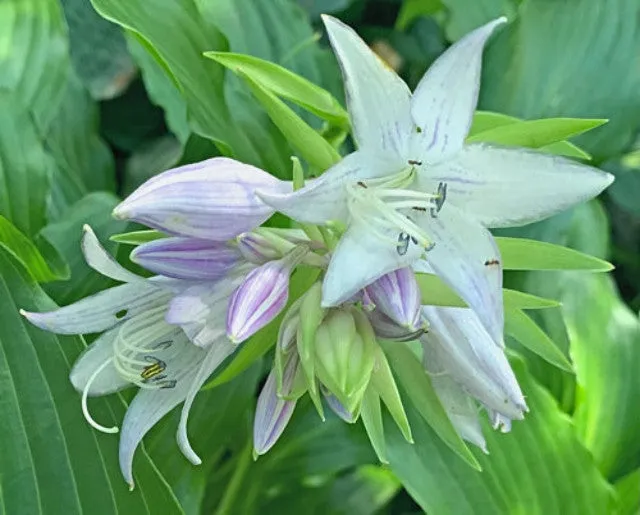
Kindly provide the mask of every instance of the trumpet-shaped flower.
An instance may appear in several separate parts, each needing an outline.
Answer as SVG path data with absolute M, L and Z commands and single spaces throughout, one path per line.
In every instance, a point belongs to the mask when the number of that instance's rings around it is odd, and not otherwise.
M 454 426 L 463 438 L 486 450 L 479 423 L 475 400 L 487 408 L 496 427 L 500 426 L 508 432 L 512 419 L 522 419 L 528 409 L 524 398 L 502 348 L 496 345 L 473 311 L 467 308 L 439 308 L 424 305 L 423 314 L 430 324 L 429 330 L 421 337 L 424 353 L 424 367 L 431 376 L 433 385 Z
M 503 329 L 502 274 L 499 251 L 487 227 L 517 226 L 539 220 L 598 194 L 613 180 L 609 174 L 564 158 L 518 148 L 501 148 L 484 144 L 465 144 L 478 98 L 482 51 L 488 38 L 506 19 L 501 17 L 469 33 L 441 55 L 423 77 L 412 95 L 404 82 L 372 52 L 353 30 L 332 17 L 323 17 L 331 43 L 342 69 L 353 133 L 358 148 L 308 186 L 291 193 L 258 192 L 262 200 L 294 219 L 306 223 L 325 224 L 337 221 L 348 227 L 334 252 L 323 285 L 323 305 L 337 306 L 382 275 L 426 257 L 438 275 L 474 309 L 494 340 L 501 342 Z
M 187 335 L 180 327 L 167 323 L 165 315 L 173 296 L 193 283 L 158 276 L 146 279 L 124 269 L 105 251 L 90 228 L 86 225 L 82 243 L 83 253 L 88 264 L 103 275 L 124 283 L 81 300 L 73 304 L 48 313 L 21 312 L 33 324 L 43 329 L 62 334 L 103 333 L 81 355 L 74 365 L 70 375 L 71 382 L 82 395 L 82 410 L 89 424 L 100 431 L 111 433 L 119 432 L 117 427 L 104 427 L 92 418 L 88 409 L 88 397 L 105 395 L 133 385 L 141 388 L 128 408 L 122 424 L 119 451 L 120 467 L 125 480 L 133 487 L 132 463 L 135 450 L 144 436 L 166 413 L 185 400 L 189 403 L 182 416 L 178 442 L 189 458 L 193 460 L 184 429 L 191 401 L 206 379 L 235 348 L 224 336 L 224 315 L 220 319 L 222 337 L 209 340 L 206 346 L 200 347 L 192 344 Z

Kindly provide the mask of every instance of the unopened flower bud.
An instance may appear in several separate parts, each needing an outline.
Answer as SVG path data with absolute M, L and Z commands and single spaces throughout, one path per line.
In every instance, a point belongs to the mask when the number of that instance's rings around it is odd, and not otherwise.
M 398 269 L 384 275 L 365 288 L 366 293 L 375 307 L 395 323 L 411 332 L 418 330 L 421 326 L 421 293 L 412 269 L 407 267 Z
M 282 257 L 282 252 L 273 245 L 273 243 L 263 236 L 255 232 L 247 232 L 237 236 L 237 248 L 245 259 L 253 263 L 262 264 L 270 260 L 278 259 Z
M 168 277 L 190 280 L 215 280 L 225 276 L 240 260 L 239 252 L 225 243 L 193 238 L 172 237 L 159 239 L 142 244 L 133 250 L 130 257 L 132 261 L 153 272 Z
M 274 319 L 287 304 L 289 280 L 292 269 L 300 262 L 307 250 L 300 248 L 295 250 L 283 259 L 269 262 L 251 271 L 240 286 L 235 290 L 230 299 L 228 307 L 226 324 L 227 334 L 230 340 L 236 344 L 244 341 L 261 329 Z
M 316 331 L 315 342 L 315 361 L 317 377 L 340 402 L 348 412 L 354 413 L 358 410 L 366 387 L 369 381 L 375 360 L 375 347 L 372 343 L 373 331 L 364 317 L 365 325 L 355 319 L 355 311 L 350 309 L 334 309 L 327 315 Z
M 277 441 L 286 427 L 292 415 L 296 405 L 296 400 L 284 400 L 278 397 L 276 385 L 276 375 L 275 370 L 272 370 L 258 398 L 255 415 L 253 432 L 254 446 L 255 453 L 259 455 L 265 454 Z

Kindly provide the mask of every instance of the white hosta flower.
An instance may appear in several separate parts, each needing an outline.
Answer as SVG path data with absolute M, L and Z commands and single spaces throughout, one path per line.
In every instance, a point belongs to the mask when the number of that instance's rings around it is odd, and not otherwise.
M 479 424 L 476 404 L 472 399 L 484 405 L 490 414 L 495 427 L 502 426 L 503 430 L 509 431 L 511 419 L 521 420 L 528 408 L 515 376 L 512 371 L 503 349 L 496 345 L 473 311 L 467 308 L 451 308 L 423 306 L 423 314 L 430 324 L 429 331 L 420 337 L 423 347 L 425 368 L 431 376 L 433 386 L 453 424 L 463 438 L 486 450 Z
M 70 375 L 71 382 L 82 395 L 82 410 L 90 425 L 103 432 L 117 433 L 118 427 L 105 427 L 93 419 L 88 408 L 88 397 L 106 395 L 135 384 L 140 389 L 128 408 L 122 424 L 119 451 L 120 467 L 125 480 L 133 487 L 132 463 L 135 450 L 144 436 L 163 416 L 186 399 L 178 435 L 179 444 L 189 459 L 195 462 L 186 437 L 186 422 L 190 405 L 195 395 L 207 378 L 236 347 L 229 342 L 224 333 L 226 310 L 220 312 L 218 323 L 222 330 L 220 338 L 210 340 L 202 347 L 194 345 L 181 327 L 166 322 L 166 313 L 173 296 L 194 283 L 161 277 L 146 279 L 130 272 L 119 265 L 102 247 L 91 229 L 86 225 L 82 245 L 83 253 L 88 264 L 103 275 L 124 283 L 49 313 L 32 313 L 21 311 L 28 320 L 40 328 L 60 334 L 74 334 L 103 333 L 83 352 L 74 365 Z
M 307 223 L 326 224 L 337 220 L 348 227 L 334 253 L 323 285 L 323 305 L 337 306 L 383 274 L 409 265 L 426 256 L 437 274 L 475 310 L 494 340 L 503 341 L 502 271 L 498 249 L 487 227 L 517 226 L 539 220 L 599 194 L 613 179 L 609 174 L 564 158 L 518 148 L 499 148 L 484 144 L 464 144 L 478 99 L 482 51 L 488 38 L 506 19 L 502 17 L 469 33 L 440 56 L 423 77 L 412 96 L 405 83 L 373 53 L 352 29 L 328 15 L 323 18 L 335 53 L 342 69 L 353 132 L 358 148 L 312 183 L 294 193 L 258 192 L 264 201 L 293 219 Z

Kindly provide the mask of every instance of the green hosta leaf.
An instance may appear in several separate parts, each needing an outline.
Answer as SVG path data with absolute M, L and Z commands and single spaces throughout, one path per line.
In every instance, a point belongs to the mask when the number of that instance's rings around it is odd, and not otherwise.
M 167 235 L 159 231 L 153 230 L 142 230 L 138 231 L 134 231 L 125 233 L 115 234 L 108 238 L 112 241 L 118 243 L 133 245 L 138 245 L 159 239 L 167 237 Z
M 0 246 L 4 247 L 12 256 L 24 265 L 36 282 L 46 282 L 65 279 L 69 278 L 69 269 L 52 270 L 36 245 L 23 234 L 5 218 L 0 215 Z
M 523 421 L 515 421 L 511 433 L 503 434 L 491 429 L 488 423 L 483 424 L 489 455 L 474 449 L 474 453 L 483 470 L 479 473 L 456 458 L 424 420 L 414 406 L 408 406 L 407 410 L 415 441 L 413 445 L 406 443 L 400 433 L 386 417 L 387 447 L 391 468 L 422 509 L 429 513 L 453 513 L 460 515 L 481 513 L 525 513 L 529 515 L 546 515 L 550 513 L 561 513 L 569 515 L 599 515 L 610 512 L 612 489 L 596 468 L 590 455 L 577 438 L 573 423 L 558 407 L 554 398 L 534 381 L 521 362 L 516 361 L 513 366 L 528 403 L 530 410 Z M 407 395 L 403 385 L 400 393 Z
M 530 120 L 517 122 L 499 126 L 474 135 L 466 140 L 471 143 L 478 142 L 489 142 L 504 145 L 534 148 L 539 148 L 562 141 L 570 137 L 586 132 L 602 125 L 608 121 L 603 119 L 559 118 L 548 118 L 550 119 Z
M 437 276 L 433 274 L 429 274 L 417 273 L 416 277 L 422 293 L 422 304 L 438 306 L 461 307 L 466 307 L 466 303 L 454 292 Z M 540 309 L 560 306 L 559 302 L 551 299 L 546 299 L 515 290 L 503 289 L 504 303 L 506 307 L 521 309 Z
M 504 270 L 586 270 L 594 272 L 608 272 L 614 268 L 611 264 L 601 259 L 556 244 L 521 238 L 496 237 L 496 241 L 500 251 L 503 266 Z
M 118 468 L 118 440 L 116 436 L 98 434 L 87 424 L 82 414 L 79 395 L 72 387 L 68 379 L 70 366 L 84 346 L 80 337 L 62 337 L 37 329 L 17 313 L 19 308 L 38 311 L 50 310 L 56 307 L 29 278 L 5 251 L 0 247 L 0 325 L 0 387 L 4 393 L 0 413 L 0 429 L 5 437 L 0 440 L 0 448 L 3 458 L 0 462 L 3 510 L 7 513 L 58 513 L 68 515 L 98 513 L 182 514 L 181 509 L 166 483 L 144 450 L 138 454 L 135 466 L 136 490 L 129 492 Z M 91 399 L 90 404 L 92 415 L 107 425 L 119 425 L 124 414 L 124 405 L 116 395 L 108 399 Z
M 293 102 L 322 118 L 334 124 L 347 129 L 349 125 L 348 114 L 339 103 L 329 92 L 306 79 L 277 64 L 248 55 L 225 52 L 207 52 L 203 55 L 216 61 L 234 72 L 248 77 L 270 92 Z
M 64 94 L 56 116 L 49 125 L 45 139 L 46 147 L 57 165 L 54 170 L 52 185 L 52 204 L 49 208 L 49 220 L 58 218 L 65 209 L 92 191 L 116 191 L 115 163 L 111 152 L 99 135 L 99 106 L 93 101 L 76 76 L 70 72 L 64 90 Z
M 637 515 L 638 510 L 638 506 L 640 506 L 640 468 L 616 482 L 615 486 L 617 497 L 616 505 L 617 511 L 617 515 Z
M 390 343 L 383 346 L 392 368 L 397 378 L 398 385 L 404 393 L 406 411 L 415 410 L 428 424 L 443 442 L 458 456 L 474 469 L 480 470 L 480 465 L 469 449 L 457 433 L 440 402 L 428 376 L 421 363 L 414 353 L 404 344 Z M 413 421 L 409 420 L 410 425 L 413 429 Z M 386 421 L 385 427 L 392 422 Z
M 513 126 L 517 132 L 518 126 L 523 123 L 529 123 L 512 116 L 505 115 L 505 114 L 487 111 L 478 111 L 474 114 L 472 126 L 469 132 L 469 142 L 476 138 L 480 138 L 485 132 L 489 133 L 499 129 L 507 132 L 507 126 Z M 540 147 L 540 150 L 548 153 L 570 157 L 585 160 L 590 160 L 591 156 L 580 148 L 573 144 L 567 141 L 558 141 Z M 547 120 L 533 120 L 533 122 L 542 122 Z
M 441 10 L 444 6 L 442 0 L 404 0 L 395 23 L 395 29 L 401 31 L 405 30 L 418 18 L 422 16 L 430 16 Z
M 50 155 L 45 152 L 36 127 L 29 113 L 20 106 L 19 99 L 13 95 L 0 91 L 0 111 L 2 115 L 0 122 L 0 182 L 3 186 L 0 190 L 0 214 L 13 223 L 17 228 L 28 236 L 34 236 L 45 223 L 46 204 L 49 193 L 50 179 L 55 170 L 55 164 Z
M 0 89 L 14 94 L 14 102 L 27 108 L 32 115 L 39 130 L 45 132 L 48 125 L 55 116 L 60 102 L 62 98 L 69 68 L 68 47 L 64 17 L 59 2 L 55 0 L 12 0 L 3 2 L 0 6 Z M 3 124 L 9 123 L 7 119 L 12 117 L 3 105 L 0 110 L 3 114 Z
M 111 284 L 111 280 L 99 274 L 93 270 L 85 263 L 80 246 L 83 224 L 91 225 L 108 252 L 115 254 L 117 245 L 108 241 L 109 234 L 122 230 L 127 226 L 126 222 L 116 220 L 111 217 L 111 212 L 119 200 L 113 194 L 103 193 L 91 193 L 65 211 L 60 220 L 43 228 L 42 233 L 43 238 L 50 242 L 65 259 L 69 264 L 71 271 L 71 281 L 47 284 L 46 292 L 60 304 L 67 304 L 99 291 Z
M 93 98 L 100 99 L 108 99 L 116 96 L 125 90 L 135 76 L 136 70 L 128 51 L 121 29 L 100 17 L 87 0 L 61 0 L 69 31 L 71 61 L 76 71 L 90 92 Z
M 640 115 L 640 70 L 629 67 L 629 60 L 613 58 L 608 49 L 615 45 L 617 56 L 636 56 L 640 48 L 640 33 L 633 17 L 628 15 L 637 8 L 636 0 L 616 0 L 612 2 L 585 0 L 574 0 L 569 2 L 522 1 L 509 3 L 518 5 L 512 22 L 499 32 L 484 54 L 483 74 L 486 78 L 480 92 L 480 106 L 484 109 L 496 109 L 527 119 L 554 117 L 574 117 L 607 118 L 611 120 L 605 127 L 579 137 L 575 143 L 595 155 L 597 162 L 618 154 L 630 144 L 637 132 Z M 467 2 L 458 1 L 459 16 L 466 16 L 468 9 Z M 588 56 L 588 66 L 579 56 Z M 598 84 L 596 95 L 593 84 Z
M 512 20 L 515 13 L 515 6 L 518 0 L 477 0 L 471 3 L 461 0 L 440 0 L 446 8 L 448 12 L 446 27 L 446 32 L 447 36 L 450 41 L 456 41 L 469 32 L 486 23 L 503 15 Z
M 620 298 L 611 278 L 604 276 L 589 276 L 581 278 L 564 277 L 562 285 L 563 310 L 571 344 L 571 353 L 576 366 L 577 381 L 582 392 L 577 401 L 575 420 L 579 433 L 601 469 L 608 477 L 616 478 L 640 466 L 640 419 L 637 399 L 640 394 L 640 377 L 637 366 L 640 359 L 640 321 L 637 314 L 630 311 Z
M 543 330 L 527 315 L 521 309 L 509 309 L 505 311 L 505 333 L 513 337 L 524 346 L 548 362 L 557 367 L 568 372 L 573 372 L 572 365 L 562 352 Z
M 311 165 L 322 171 L 326 170 L 341 159 L 340 155 L 333 146 L 303 120 L 290 108 L 273 94 L 248 76 L 240 72 L 240 74 L 249 86 L 252 92 L 265 109 L 274 123 L 282 132 L 285 137 L 297 151 L 301 157 L 308 161 Z

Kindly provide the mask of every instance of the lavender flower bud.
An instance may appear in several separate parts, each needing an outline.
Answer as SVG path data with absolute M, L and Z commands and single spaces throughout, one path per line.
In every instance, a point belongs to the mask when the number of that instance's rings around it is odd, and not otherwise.
M 254 446 L 255 453 L 259 455 L 265 454 L 277 441 L 286 427 L 292 415 L 296 405 L 296 400 L 284 400 L 278 397 L 276 389 L 276 375 L 274 370 L 272 370 L 258 398 L 255 415 L 253 432 Z
M 384 275 L 365 288 L 366 293 L 377 309 L 397 324 L 411 331 L 417 331 L 421 326 L 421 294 L 413 270 L 407 267 L 398 269 Z
M 115 208 L 113 213 L 116 218 L 133 220 L 167 233 L 221 241 L 226 241 L 261 224 L 273 214 L 274 209 L 262 202 L 254 192 L 258 189 L 272 194 L 292 191 L 291 183 L 279 180 L 266 172 L 255 167 L 227 158 L 217 157 L 202 162 L 179 167 L 160 174 L 147 181 Z
M 193 238 L 172 237 L 155 240 L 141 245 L 132 251 L 130 257 L 132 261 L 157 274 L 178 279 L 195 280 L 215 280 L 224 277 L 240 260 L 240 253 L 225 243 Z
M 300 261 L 309 250 L 305 248 L 298 248 L 280 260 L 269 262 L 251 271 L 240 286 L 235 290 L 230 299 L 227 313 L 226 328 L 229 339 L 235 343 L 241 343 L 261 329 L 274 319 L 286 305 L 288 298 L 288 290 L 290 274 L 292 270 Z

